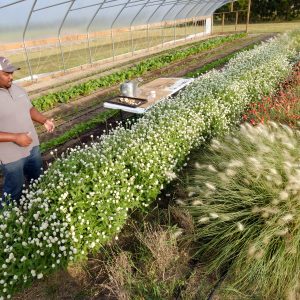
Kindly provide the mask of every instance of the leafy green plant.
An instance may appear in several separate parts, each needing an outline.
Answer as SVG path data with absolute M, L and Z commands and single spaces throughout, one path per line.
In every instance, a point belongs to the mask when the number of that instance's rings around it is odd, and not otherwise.
M 69 102 L 81 96 L 87 95 L 95 91 L 100 88 L 108 87 L 121 82 L 127 79 L 131 79 L 134 77 L 138 77 L 149 71 L 155 70 L 167 65 L 171 62 L 185 58 L 191 55 L 217 47 L 226 42 L 228 42 L 245 37 L 244 33 L 213 38 L 195 45 L 187 49 L 181 50 L 173 50 L 168 53 L 153 58 L 149 58 L 135 65 L 135 66 L 100 78 L 87 81 L 58 92 L 48 94 L 35 99 L 32 102 L 35 107 L 41 111 L 45 111 L 52 108 L 58 104 Z
M 116 115 L 119 111 L 117 110 L 110 110 L 101 113 L 98 115 L 85 122 L 80 122 L 82 123 L 77 124 L 69 130 L 65 132 L 61 135 L 57 137 L 46 142 L 41 143 L 40 147 L 42 153 L 49 150 L 54 148 L 59 145 L 60 145 L 73 138 L 78 137 L 85 132 L 94 128 L 105 121 L 111 117 Z
M 261 125 L 254 127 L 248 124 L 243 125 L 239 132 L 220 140 L 213 140 L 209 148 L 194 155 L 193 169 L 187 177 L 187 198 L 183 205 L 192 215 L 197 225 L 196 236 L 199 241 L 198 257 L 206 261 L 209 272 L 229 267 L 234 287 L 244 292 L 252 289 L 261 291 L 266 299 L 282 299 L 288 295 L 297 292 L 300 273 L 299 214 L 300 208 L 299 204 L 300 186 L 299 182 L 300 140 L 299 131 L 293 131 L 287 126 L 270 122 L 269 126 Z
M 201 68 L 188 73 L 184 76 L 194 78 L 200 76 L 200 75 L 209 71 L 215 68 L 216 68 L 220 67 L 224 65 L 237 55 L 237 54 L 242 52 L 245 51 L 253 49 L 255 46 L 256 45 L 251 45 L 244 48 L 243 49 L 230 54 L 224 57 L 207 64 L 206 64 L 202 67 Z

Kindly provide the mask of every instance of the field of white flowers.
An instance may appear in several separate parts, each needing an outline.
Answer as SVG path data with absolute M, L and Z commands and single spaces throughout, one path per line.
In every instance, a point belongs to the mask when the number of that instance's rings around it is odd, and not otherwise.
M 136 123 L 128 128 L 121 127 L 107 135 L 93 141 L 90 146 L 77 147 L 56 160 L 38 180 L 32 183 L 21 202 L 21 207 L 12 204 L 4 208 L 0 217 L 0 238 L 2 246 L 0 250 L 0 299 L 10 298 L 13 293 L 37 279 L 73 261 L 85 258 L 90 251 L 97 251 L 102 244 L 117 237 L 133 208 L 145 208 L 154 201 L 166 184 L 176 177 L 176 173 L 183 167 L 191 150 L 213 137 L 227 132 L 239 122 L 241 114 L 247 104 L 273 92 L 280 81 L 284 80 L 291 71 L 293 62 L 300 56 L 295 50 L 295 35 L 282 35 L 236 57 L 221 71 L 212 71 L 199 78 L 185 90 L 173 99 L 165 100 L 155 107 Z

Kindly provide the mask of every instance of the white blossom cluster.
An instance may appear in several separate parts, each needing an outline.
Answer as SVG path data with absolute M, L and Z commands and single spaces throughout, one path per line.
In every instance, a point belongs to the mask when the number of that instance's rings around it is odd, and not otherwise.
M 238 55 L 222 72 L 212 71 L 201 77 L 173 99 L 167 99 L 156 106 L 135 124 L 125 127 L 121 127 L 98 139 L 89 146 L 85 145 L 71 149 L 64 155 L 56 160 L 38 180 L 32 183 L 22 200 L 22 207 L 18 208 L 13 204 L 5 207 L 0 218 L 0 240 L 2 244 L 0 259 L 0 297 L 8 297 L 16 290 L 36 278 L 41 278 L 52 270 L 65 265 L 70 261 L 86 257 L 88 252 L 98 250 L 100 245 L 117 235 L 126 221 L 130 209 L 147 207 L 157 196 L 166 184 L 176 177 L 176 173 L 183 166 L 191 150 L 202 143 L 209 137 L 217 135 L 227 130 L 236 123 L 245 104 L 273 91 L 276 86 L 291 70 L 289 60 L 293 53 L 289 49 L 288 38 L 284 36 L 263 44 L 255 49 Z
M 194 219 L 198 224 L 195 230 L 197 238 L 207 241 L 201 244 L 198 249 L 201 254 L 215 252 L 214 258 L 209 264 L 218 268 L 235 257 L 231 270 L 237 277 L 232 284 L 248 285 L 253 283 L 253 278 L 256 286 L 265 295 L 272 290 L 274 294 L 281 290 L 293 290 L 299 278 L 299 269 L 300 261 L 299 252 L 300 168 L 300 131 L 294 130 L 285 125 L 270 122 L 266 125 L 259 125 L 254 127 L 246 123 L 233 135 L 228 135 L 220 140 L 214 139 L 204 156 L 199 157 L 194 170 L 189 174 L 188 183 L 188 197 L 186 201 L 181 203 L 192 215 Z M 274 281 L 276 270 L 281 270 L 278 274 L 278 281 Z M 266 299 L 284 299 L 277 295 Z M 222 249 L 218 253 L 215 249 Z

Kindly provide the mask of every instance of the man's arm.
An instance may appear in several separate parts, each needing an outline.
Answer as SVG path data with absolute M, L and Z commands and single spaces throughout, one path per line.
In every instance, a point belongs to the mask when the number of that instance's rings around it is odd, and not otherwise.
M 32 138 L 30 137 L 30 133 L 14 133 L 0 132 L 0 143 L 3 142 L 12 142 L 17 144 L 22 147 L 26 147 L 30 145 L 32 142 Z
M 33 106 L 30 110 L 30 115 L 32 120 L 44 125 L 44 126 L 48 132 L 53 132 L 53 131 L 55 127 L 53 120 L 54 119 L 48 119 L 35 108 Z

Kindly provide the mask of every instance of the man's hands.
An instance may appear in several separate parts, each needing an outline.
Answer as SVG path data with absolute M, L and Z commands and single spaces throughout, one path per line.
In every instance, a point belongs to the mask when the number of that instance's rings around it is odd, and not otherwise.
M 55 127 L 54 120 L 52 119 L 48 119 L 43 123 L 45 124 L 43 124 L 47 131 L 48 132 L 53 132 Z
M 35 108 L 33 107 L 31 107 L 30 111 L 30 115 L 32 120 L 41 124 L 43 124 L 47 131 L 48 132 L 53 132 L 55 127 L 53 119 L 48 119 L 41 113 Z
M 30 145 L 32 142 L 31 134 L 30 132 L 28 133 L 16 133 L 15 136 L 14 142 L 18 145 L 22 147 L 26 147 Z

